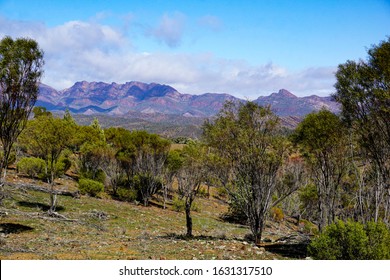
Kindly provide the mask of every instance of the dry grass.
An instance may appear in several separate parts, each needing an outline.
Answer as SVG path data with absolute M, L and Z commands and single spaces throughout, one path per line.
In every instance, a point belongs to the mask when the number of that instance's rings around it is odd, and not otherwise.
M 227 204 L 214 198 L 199 198 L 197 202 L 202 211 L 193 213 L 194 231 L 195 237 L 190 239 L 185 238 L 185 214 L 160 208 L 158 198 L 154 202 L 154 206 L 146 207 L 129 203 L 117 201 L 108 198 L 101 199 L 84 196 L 78 199 L 63 196 L 59 197 L 58 206 L 58 213 L 64 216 L 69 220 L 58 218 L 49 217 L 44 209 L 49 205 L 49 195 L 41 192 L 17 190 L 6 187 L 8 196 L 0 210 L 3 214 L 0 219 L 0 259 L 147 259 L 272 259 L 281 257 L 266 251 L 251 244 L 244 239 L 249 232 L 249 228 L 243 226 L 227 223 L 220 220 L 219 216 L 227 210 Z M 71 180 L 61 180 L 59 187 L 74 189 L 75 185 Z M 268 231 L 265 237 L 277 234 L 277 230 Z M 12 180 L 27 180 L 10 176 Z

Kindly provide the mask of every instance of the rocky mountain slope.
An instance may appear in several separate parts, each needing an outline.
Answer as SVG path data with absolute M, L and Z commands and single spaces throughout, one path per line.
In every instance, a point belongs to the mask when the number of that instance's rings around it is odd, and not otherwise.
M 44 84 L 40 85 L 40 93 L 37 106 L 43 106 L 50 110 L 65 110 L 67 107 L 71 112 L 85 114 L 89 115 L 98 113 L 113 116 L 119 116 L 124 117 L 134 115 L 135 112 L 146 114 L 171 114 L 189 117 L 209 117 L 217 114 L 227 100 L 234 101 L 245 101 L 228 94 L 207 93 L 199 95 L 182 94 L 172 87 L 168 85 L 164 85 L 153 83 L 148 84 L 139 82 L 128 82 L 124 84 L 82 81 L 76 83 L 71 87 L 64 90 L 58 91 Z M 272 109 L 280 116 L 303 116 L 310 112 L 318 110 L 324 107 L 334 112 L 338 111 L 338 105 L 328 97 L 311 96 L 305 97 L 298 97 L 283 88 L 279 92 L 266 96 L 262 96 L 253 101 L 261 105 L 271 105 Z

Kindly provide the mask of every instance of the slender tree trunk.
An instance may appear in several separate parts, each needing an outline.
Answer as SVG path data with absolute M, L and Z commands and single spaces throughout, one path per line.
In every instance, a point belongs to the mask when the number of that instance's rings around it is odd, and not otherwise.
M 1 159 L 0 166 L 0 205 L 4 204 L 3 203 L 3 200 L 5 196 L 4 191 L 4 185 L 6 182 L 7 169 L 9 156 L 10 154 L 10 147 L 7 146 L 9 145 L 4 145 L 3 148 L 3 158 Z
M 262 235 L 262 229 L 260 223 L 260 221 L 256 221 L 255 226 L 256 227 L 255 230 L 254 236 L 255 240 L 255 244 L 259 244 L 261 243 Z
M 186 220 L 187 233 L 187 237 L 191 237 L 193 236 L 192 231 L 193 226 L 191 214 L 191 207 L 192 201 L 189 199 L 190 200 L 186 200 L 185 208 Z

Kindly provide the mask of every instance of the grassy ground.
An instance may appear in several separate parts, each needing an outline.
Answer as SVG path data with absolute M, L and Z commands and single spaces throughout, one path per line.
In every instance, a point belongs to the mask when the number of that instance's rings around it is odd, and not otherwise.
M 201 211 L 193 213 L 194 231 L 195 237 L 190 239 L 185 238 L 185 214 L 170 210 L 170 206 L 166 209 L 162 209 L 156 199 L 153 206 L 146 207 L 130 203 L 116 201 L 109 198 L 102 199 L 83 196 L 78 199 L 66 196 L 59 197 L 57 212 L 68 219 L 50 217 L 46 214 L 49 204 L 49 194 L 41 192 L 5 187 L 7 195 L 3 205 L 0 209 L 0 259 L 161 259 L 282 259 L 282 256 L 268 252 L 252 244 L 244 238 L 249 232 L 248 227 L 227 223 L 220 219 L 220 215 L 226 212 L 227 204 L 215 198 L 199 198 L 197 202 Z M 270 223 L 266 228 L 265 237 L 275 239 L 287 234 L 291 231 L 286 225 Z M 72 190 L 76 188 L 75 183 L 71 180 L 59 180 L 57 188 Z M 11 174 L 9 180 L 15 182 L 26 182 L 25 178 L 19 178 Z M 29 182 L 42 185 L 42 181 Z

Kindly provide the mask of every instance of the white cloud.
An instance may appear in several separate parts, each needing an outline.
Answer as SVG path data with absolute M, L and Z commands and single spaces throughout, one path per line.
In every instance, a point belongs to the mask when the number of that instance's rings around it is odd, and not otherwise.
M 160 20 L 158 26 L 151 29 L 146 33 L 155 38 L 159 41 L 166 44 L 170 47 L 177 47 L 181 42 L 184 31 L 185 24 L 186 22 L 186 18 L 184 14 L 177 12 L 171 15 L 169 14 L 164 14 Z
M 292 72 L 280 66 L 270 63 L 262 65 L 251 65 L 245 61 L 224 59 L 216 57 L 210 53 L 191 54 L 181 53 L 147 53 L 135 52 L 130 41 L 123 32 L 112 27 L 94 22 L 71 21 L 55 27 L 48 27 L 41 23 L 16 21 L 0 18 L 0 37 L 7 35 L 15 37 L 30 37 L 38 41 L 45 54 L 45 73 L 43 82 L 57 89 L 64 89 L 81 80 L 112 82 L 122 83 L 135 80 L 148 83 L 153 82 L 168 84 L 174 87 L 182 93 L 198 94 L 208 92 L 223 92 L 232 94 L 242 98 L 254 99 L 261 95 L 267 95 L 282 88 L 288 89 L 295 94 L 303 96 L 312 94 L 327 95 L 331 93 L 333 89 L 335 68 L 313 68 Z M 182 20 L 180 26 L 184 25 L 184 18 L 179 14 L 173 17 L 164 16 L 159 27 L 161 38 L 168 44 L 174 45 L 179 43 L 183 30 L 174 26 L 173 21 Z

